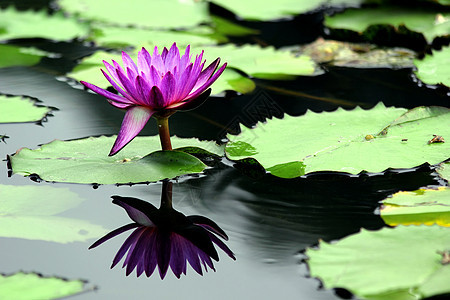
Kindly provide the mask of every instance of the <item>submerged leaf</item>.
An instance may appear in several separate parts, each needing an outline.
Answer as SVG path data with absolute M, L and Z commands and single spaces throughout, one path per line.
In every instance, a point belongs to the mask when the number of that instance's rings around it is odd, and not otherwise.
M 102 227 L 91 223 L 85 220 L 54 216 L 77 206 L 83 201 L 78 195 L 66 188 L 58 188 L 47 186 L 24 186 L 0 185 L 0 236 L 5 237 L 47 241 L 51 242 L 64 243 L 79 241 L 84 241 L 101 236 L 107 231 Z
M 11 166 L 14 173 L 26 176 L 37 173 L 43 180 L 50 181 L 80 183 L 117 184 L 153 182 L 168 178 L 172 178 L 183 175 L 203 172 L 206 167 L 200 160 L 189 154 L 179 151 L 160 151 L 160 142 L 158 136 L 144 137 L 137 137 L 125 148 L 115 156 L 107 156 L 116 137 L 103 137 L 91 138 L 67 141 L 56 140 L 35 150 L 24 148 L 10 158 Z M 195 139 L 184 139 L 172 137 L 172 145 L 176 148 L 198 146 L 215 155 L 223 155 L 223 148 L 213 142 L 199 141 Z
M 226 155 L 233 160 L 241 160 L 247 158 L 254 158 L 267 170 L 278 177 L 291 178 L 294 174 L 298 176 L 317 171 L 332 171 L 356 174 L 362 171 L 380 172 L 390 168 L 411 168 L 425 163 L 434 164 L 447 160 L 450 147 L 448 143 L 427 143 L 436 134 L 446 137 L 450 135 L 450 127 L 446 126 L 450 121 L 450 110 L 442 107 L 420 107 L 407 111 L 401 108 L 387 108 L 381 103 L 369 111 L 358 107 L 351 111 L 340 109 L 333 112 L 316 113 L 309 111 L 303 116 L 293 117 L 285 115 L 283 119 L 272 119 L 251 129 L 242 126 L 242 133 L 236 136 L 228 135 L 230 141 L 226 146 Z M 253 149 L 251 154 L 247 152 L 249 146 Z M 294 162 L 301 162 L 301 164 L 288 164 Z
M 427 297 L 450 292 L 450 286 L 448 282 L 450 265 L 442 263 L 443 253 L 449 252 L 450 242 L 450 229 L 436 226 L 399 226 L 395 228 L 384 228 L 378 231 L 369 231 L 362 229 L 360 233 L 352 235 L 333 244 L 320 242 L 318 250 L 308 249 L 306 253 L 311 276 L 319 278 L 326 288 L 346 288 L 360 298 L 367 299 L 421 299 Z
M 76 38 L 82 38 L 86 37 L 89 31 L 89 26 L 74 19 L 66 18 L 60 11 L 50 15 L 44 10 L 38 11 L 18 11 L 12 6 L 8 8 L 0 11 L 0 30 L 0 40 L 27 38 L 44 38 L 54 40 L 70 40 Z
M 417 71 L 415 71 L 416 76 L 423 82 L 430 85 L 443 84 L 450 88 L 450 47 L 446 46 L 448 47 L 443 47 L 443 49 L 439 51 L 433 51 L 432 55 L 427 55 L 421 60 L 416 59 L 414 62 L 417 68 Z
M 44 118 L 51 110 L 50 108 L 43 106 L 36 106 L 35 101 L 31 99 L 26 97 L 16 96 L 12 97 L 10 96 L 0 95 L 0 123 L 7 123 L 30 122 L 35 122 L 40 120 Z
M 436 190 L 432 189 L 422 189 L 411 192 L 399 192 L 393 195 L 392 198 L 388 198 L 382 201 L 383 206 L 380 212 L 382 218 L 388 225 L 395 226 L 400 224 L 407 225 L 418 225 L 422 224 L 427 225 L 431 225 L 436 224 L 440 226 L 450 227 L 450 189 L 447 187 L 441 187 Z
M 54 276 L 52 277 L 45 277 L 36 273 L 29 273 L 20 272 L 10 275 L 4 275 L 0 274 L 0 299 L 30 300 L 43 299 L 58 299 L 75 295 L 85 291 L 85 286 L 86 282 L 82 280 L 70 280 Z

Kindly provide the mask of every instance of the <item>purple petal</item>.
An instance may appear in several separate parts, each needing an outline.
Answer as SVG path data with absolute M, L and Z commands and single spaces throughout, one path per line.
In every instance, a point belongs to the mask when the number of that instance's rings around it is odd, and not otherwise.
M 215 222 L 210 219 L 203 216 L 196 215 L 193 215 L 186 217 L 191 221 L 196 225 L 200 226 L 216 234 L 225 240 L 228 240 L 228 236 L 226 234 Z
M 180 76 L 177 81 L 176 91 L 174 97 L 177 99 L 183 99 L 189 94 L 190 90 L 187 90 L 187 84 L 189 80 L 192 70 L 193 64 L 191 63 L 191 64 L 181 72 Z
M 113 203 L 120 206 L 125 209 L 128 215 L 132 220 L 140 225 L 150 227 L 155 227 L 155 225 L 151 220 L 148 215 L 141 210 L 141 209 L 146 206 L 140 205 L 140 207 L 133 206 L 126 202 L 121 200 L 122 199 L 132 199 L 134 198 L 118 197 L 114 197 Z M 145 202 L 145 201 L 140 200 L 140 201 Z M 135 199 L 138 200 L 140 199 Z
M 164 97 L 161 91 L 157 86 L 153 86 L 151 89 L 150 94 L 150 100 L 151 106 L 153 106 L 155 108 L 164 108 L 165 106 L 165 102 Z
M 118 205 L 127 210 L 128 213 L 127 207 L 130 207 L 144 214 L 151 220 L 156 218 L 156 216 L 154 216 L 158 213 L 158 209 L 155 206 L 148 202 L 143 200 L 131 197 L 112 196 L 113 200 L 112 203 Z M 153 225 L 153 220 L 152 223 Z
M 144 261 L 143 260 L 143 255 L 145 252 L 146 247 L 147 243 L 146 242 L 146 238 L 147 234 L 146 233 L 147 229 L 145 228 L 144 227 L 139 237 L 137 238 L 134 249 L 129 251 L 129 257 L 126 270 L 126 275 L 128 276 L 133 271 L 136 266 L 137 268 L 137 275 L 138 277 L 142 274 L 144 270 L 143 265 Z
M 128 100 L 120 96 L 103 89 L 97 86 L 84 81 L 80 81 L 82 84 L 96 93 L 102 96 L 106 97 L 106 98 L 119 103 L 127 104 L 131 103 Z
M 133 223 L 129 224 L 128 224 L 116 229 L 110 232 L 92 244 L 88 249 L 92 249 L 96 247 L 110 239 L 124 232 L 134 228 L 139 227 L 139 224 Z
M 119 151 L 133 139 L 140 132 L 154 112 L 154 111 L 147 107 L 135 106 L 128 109 L 123 120 L 120 131 L 112 148 L 110 152 L 109 156 L 115 155 Z
M 174 67 L 180 64 L 180 55 L 178 47 L 177 48 L 176 43 L 173 43 L 173 44 L 168 52 L 167 56 L 165 59 L 165 63 L 167 70 L 174 72 L 173 71 Z
M 169 235 L 168 236 L 169 233 L 158 231 L 158 236 L 156 237 L 157 245 L 156 252 L 157 250 L 157 263 L 159 268 L 159 272 L 161 279 L 165 279 L 164 278 L 166 274 L 170 263 L 171 249 L 171 241 Z
M 139 228 L 135 229 L 125 241 L 115 256 L 113 260 L 112 264 L 110 268 L 113 268 L 122 258 L 131 246 L 135 243 L 136 239 L 136 236 L 139 236 L 139 231 L 140 231 L 142 227 L 137 227 Z
M 149 85 L 158 86 L 160 85 L 161 77 L 157 69 L 152 65 L 150 69 L 149 80 L 151 84 Z
M 164 64 L 161 56 L 158 52 L 158 50 L 156 46 L 155 47 L 152 56 L 152 66 L 154 66 L 158 72 L 163 74 L 166 72 Z
M 116 72 L 121 83 L 124 87 L 125 91 L 131 96 L 136 104 L 143 104 L 140 98 L 134 85 L 134 78 L 132 83 L 130 80 L 121 70 L 117 69 L 116 68 Z
M 200 250 L 199 252 L 199 256 L 200 260 L 203 264 L 206 271 L 208 271 L 207 265 L 208 266 L 214 271 L 216 271 L 214 267 L 213 263 L 211 259 L 207 254 Z
M 105 71 L 101 69 L 102 72 L 105 77 L 116 90 L 125 97 L 128 101 L 124 102 L 125 103 L 136 103 L 136 102 L 127 92 L 122 89 L 122 87 L 117 84 Z M 107 64 L 106 62 L 103 63 Z M 119 79 L 118 82 L 120 82 Z M 115 70 L 114 71 L 115 73 Z
M 197 247 L 190 243 L 186 243 L 184 249 L 185 249 L 186 257 L 188 261 L 191 266 L 198 274 L 203 275 L 201 264 L 198 256 L 198 252 L 201 251 Z
M 184 250 L 184 238 L 178 235 L 179 234 L 172 233 L 170 238 L 171 240 L 171 247 L 170 266 L 174 274 L 177 278 L 180 278 L 181 274 L 185 272 L 186 268 L 186 260 Z
M 186 98 L 185 100 L 188 100 L 196 97 L 199 95 L 206 89 L 216 81 L 218 77 L 222 74 L 225 69 L 227 65 L 227 63 L 225 63 L 210 79 L 195 91 Z
M 165 107 L 173 103 L 175 99 L 173 99 L 173 97 L 175 92 L 176 82 L 174 77 L 170 71 L 165 74 L 165 75 L 162 80 L 160 86 L 160 88 L 163 94 L 164 102 L 163 107 Z
M 164 63 L 166 60 L 166 58 L 168 53 L 168 49 L 165 47 L 164 46 L 162 53 L 161 52 L 161 57 Z
M 129 68 L 136 74 L 138 73 L 138 69 L 135 63 L 126 52 L 122 51 L 122 59 L 124 63 L 124 67 L 125 69 Z
M 213 62 L 206 68 L 202 71 L 201 72 L 200 74 L 197 82 L 193 89 L 195 90 L 199 87 L 203 85 L 210 78 L 217 68 L 220 62 L 220 58 L 218 58 Z
M 149 236 L 147 240 L 147 244 L 146 251 L 144 255 L 145 272 L 147 277 L 150 277 L 153 273 L 157 265 L 157 242 L 156 240 L 158 236 L 155 228 L 153 230 L 148 232 Z
M 147 50 L 143 47 L 142 47 L 141 51 L 138 52 L 138 69 L 146 75 L 148 76 L 150 74 L 151 58 L 151 57 Z
M 136 79 L 135 85 L 140 96 L 143 101 L 144 101 L 145 105 L 147 105 L 151 106 L 150 98 L 150 94 L 151 90 L 148 84 L 142 76 L 137 76 Z
M 134 106 L 134 104 L 127 104 L 115 102 L 111 100 L 108 99 L 107 101 L 112 105 L 120 109 L 126 109 L 132 106 Z
M 218 238 L 213 234 L 209 232 L 208 233 L 210 237 L 211 241 L 224 251 L 228 256 L 234 260 L 236 260 L 236 259 L 233 252 Z
M 181 58 L 180 57 L 179 70 L 180 72 L 184 72 L 182 71 L 187 67 L 191 60 L 190 50 L 190 46 L 189 44 L 186 48 L 185 52 Z

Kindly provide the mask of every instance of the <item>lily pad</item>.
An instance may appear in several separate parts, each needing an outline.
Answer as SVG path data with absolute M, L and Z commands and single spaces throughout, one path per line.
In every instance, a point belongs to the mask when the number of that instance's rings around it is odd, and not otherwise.
M 441 36 L 448 36 L 450 31 L 450 15 L 437 12 L 432 12 L 425 10 L 414 9 L 413 7 L 402 6 L 404 7 L 381 7 L 358 9 L 349 9 L 341 13 L 331 16 L 325 17 L 325 25 L 330 28 L 351 30 L 363 34 L 365 33 L 365 37 L 370 40 L 374 33 L 372 30 L 381 30 L 385 26 L 394 26 L 398 31 L 400 26 L 404 26 L 409 30 L 414 32 L 423 34 L 428 43 L 431 43 L 434 38 Z M 372 27 L 369 33 L 365 31 L 373 25 L 382 25 L 377 28 Z
M 192 46 L 217 44 L 216 39 L 208 37 L 206 33 L 202 35 L 191 33 L 193 32 L 179 31 L 155 30 L 127 27 L 122 27 L 102 26 L 98 24 L 93 27 L 93 34 L 88 38 L 93 41 L 94 41 L 101 46 L 108 47 L 119 48 L 129 46 L 149 45 L 150 50 L 153 46 L 170 45 L 176 42 L 178 47 L 183 48 L 190 44 Z
M 324 0 L 320 1 L 300 0 L 288 0 L 268 1 L 263 4 L 257 0 L 248 0 L 244 1 L 238 0 L 212 0 L 210 1 L 231 11 L 240 17 L 248 20 L 265 21 L 288 18 L 292 18 L 293 16 L 311 11 L 318 8 L 322 5 L 353 6 L 358 6 L 363 0 Z
M 19 47 L 10 45 L 6 45 L 0 44 L 0 68 L 10 67 L 15 66 L 31 66 L 37 64 L 46 53 L 41 51 L 37 52 L 31 48 Z
M 311 276 L 319 278 L 326 288 L 346 288 L 360 298 L 367 299 L 422 299 L 427 297 L 450 292 L 450 286 L 448 282 L 450 265 L 445 263 L 443 253 L 448 253 L 450 245 L 450 229 L 434 225 L 435 226 L 399 226 L 395 228 L 384 228 L 378 231 L 369 231 L 362 229 L 360 233 L 350 236 L 332 244 L 320 241 L 318 250 L 308 249 L 306 253 Z
M 4 40 L 26 38 L 42 38 L 54 40 L 71 40 L 75 38 L 83 38 L 87 36 L 89 32 L 89 28 L 88 24 L 79 22 L 77 20 L 65 17 L 60 11 L 50 15 L 45 10 L 39 11 L 17 11 L 14 7 L 10 7 L 0 11 L 0 40 Z
M 11 97 L 11 96 L 0 95 L 0 123 L 7 123 L 30 122 L 35 122 L 40 120 L 44 118 L 52 110 L 48 107 L 35 105 L 36 101 L 32 100 L 31 98 L 16 96 Z
M 422 224 L 427 225 L 431 225 L 435 224 L 446 227 L 450 227 L 450 189 L 447 187 L 440 187 L 437 189 L 421 189 L 411 192 L 399 192 L 395 194 L 390 198 L 383 200 L 383 206 L 380 212 L 383 219 L 388 225 L 395 226 L 400 224 L 407 225 L 418 225 Z
M 75 295 L 85 291 L 86 280 L 70 280 L 63 278 L 52 276 L 54 277 L 45 277 L 40 274 L 34 273 L 29 273 L 19 272 L 14 274 L 8 275 L 0 274 L 0 299 L 30 300 L 43 299 L 58 299 Z
M 289 51 L 277 50 L 273 47 L 267 47 L 263 48 L 257 45 L 251 45 L 237 46 L 230 44 L 224 46 L 204 47 L 206 60 L 211 61 L 219 56 L 223 62 L 227 62 L 229 67 L 238 69 L 247 74 L 254 77 L 266 79 L 285 79 L 302 75 L 308 76 L 321 74 L 322 72 L 308 55 L 296 55 Z
M 26 176 L 37 173 L 42 180 L 61 182 L 109 184 L 121 184 L 130 183 L 153 182 L 168 178 L 172 178 L 183 175 L 202 172 L 207 166 L 194 156 L 180 151 L 158 151 L 160 147 L 159 136 L 143 137 L 137 137 L 115 156 L 109 157 L 108 153 L 115 140 L 116 136 L 108 137 L 101 136 L 69 141 L 56 140 L 37 149 L 33 150 L 26 148 L 21 149 L 14 155 L 10 157 L 11 166 L 14 173 Z M 213 142 L 201 141 L 194 139 L 183 139 L 172 136 L 172 144 L 174 148 L 191 147 L 199 146 L 212 154 L 223 155 L 223 148 Z
M 24 186 L 0 185 L 0 194 L 2 195 L 0 201 L 0 237 L 19 238 L 33 240 L 40 240 L 61 243 L 66 243 L 78 241 L 85 241 L 102 235 L 107 231 L 103 227 L 91 223 L 85 220 L 57 216 L 56 215 L 77 206 L 83 201 L 78 195 L 66 188 L 58 188 L 47 186 Z
M 450 47 L 445 47 L 439 51 L 433 51 L 433 55 L 426 55 L 424 59 L 420 60 L 417 59 L 413 61 L 417 68 L 417 71 L 415 71 L 416 76 L 423 82 L 431 85 L 442 84 L 450 87 Z
M 95 1 L 83 0 L 59 0 L 57 3 L 64 11 L 76 15 L 84 20 L 95 21 L 113 25 L 149 27 L 158 28 L 182 28 L 195 26 L 201 23 L 209 21 L 208 8 L 207 3 L 202 1 L 188 0 L 154 0 L 150 1 L 146 0 L 115 1 L 113 5 L 109 0 L 99 0 Z
M 442 178 L 448 181 L 450 181 L 450 162 L 448 162 L 441 164 L 436 170 Z
M 111 85 L 104 77 L 99 68 L 104 68 L 102 60 L 110 61 L 113 59 L 117 61 L 121 61 L 121 57 L 120 54 L 111 53 L 100 51 L 93 55 L 82 60 L 82 61 L 79 65 L 75 67 L 71 73 L 67 74 L 67 76 L 78 81 L 83 80 L 101 87 L 106 88 Z M 252 91 L 255 87 L 255 83 L 250 79 L 229 68 L 227 68 L 212 86 L 212 94 L 217 95 L 227 90 L 234 90 L 240 93 L 247 93 Z
M 391 68 L 395 69 L 404 68 L 410 68 L 414 66 L 413 61 L 416 55 L 414 51 L 404 48 L 379 48 L 373 44 L 361 43 L 350 43 L 319 38 L 319 39 L 312 43 L 301 47 L 299 50 L 300 53 L 310 56 L 317 63 L 325 64 L 335 66 L 359 68 Z
M 411 168 L 425 163 L 436 164 L 446 160 L 450 152 L 450 145 L 446 143 L 429 143 L 434 134 L 446 137 L 450 135 L 450 109 L 441 107 L 419 107 L 408 111 L 402 108 L 387 108 L 380 103 L 372 109 L 366 111 L 358 107 L 350 111 L 339 109 L 333 112 L 316 113 L 311 111 L 300 117 L 293 117 L 285 115 L 283 119 L 272 119 L 251 129 L 242 126 L 242 133 L 236 136 L 228 135 L 229 141 L 226 146 L 226 156 L 232 160 L 255 159 L 268 171 L 277 176 L 287 178 L 301 176 L 307 173 L 319 171 L 333 171 L 357 174 L 363 171 L 374 172 L 381 172 L 389 168 Z

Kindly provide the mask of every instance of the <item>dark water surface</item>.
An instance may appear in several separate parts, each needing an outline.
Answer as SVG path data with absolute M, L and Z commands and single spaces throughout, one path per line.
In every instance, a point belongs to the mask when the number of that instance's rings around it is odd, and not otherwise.
M 224 159 L 199 176 L 186 176 L 174 181 L 174 207 L 187 215 L 197 214 L 204 215 L 215 221 L 226 231 L 230 238 L 227 244 L 236 254 L 237 260 L 233 261 L 220 252 L 221 261 L 215 264 L 217 271 L 198 276 L 189 266 L 187 275 L 178 280 L 170 272 L 163 281 L 157 276 L 136 278 L 135 272 L 127 277 L 119 265 L 109 270 L 112 259 L 127 235 L 115 238 L 93 250 L 86 249 L 94 241 L 65 244 L 0 237 L 0 272 L 35 271 L 48 275 L 58 275 L 72 279 L 81 278 L 89 281 L 89 286 L 97 286 L 99 290 L 78 296 L 73 299 L 277 299 L 336 299 L 332 291 L 319 290 L 319 281 L 306 277 L 307 271 L 300 252 L 320 239 L 331 241 L 358 232 L 360 228 L 377 229 L 386 225 L 376 212 L 380 200 L 399 190 L 413 190 L 423 186 L 439 184 L 433 171 L 427 165 L 416 169 L 357 176 L 332 173 L 315 174 L 304 178 L 285 180 L 268 175 L 255 177 L 249 176 L 245 170 Z M 385 105 L 410 108 L 421 105 L 449 105 L 446 91 L 418 86 L 411 77 L 409 69 L 398 70 L 376 69 L 360 70 L 341 68 L 330 68 L 324 75 L 281 82 L 259 80 L 255 91 L 247 95 L 210 98 L 202 107 L 191 112 L 178 113 L 171 117 L 171 133 L 179 136 L 221 141 L 227 132 L 238 132 L 240 123 L 250 126 L 269 117 L 281 117 L 285 114 L 302 115 L 308 109 L 316 111 L 331 111 L 340 106 L 350 109 L 358 104 L 368 109 L 381 100 Z M 93 50 L 79 44 L 57 43 L 34 40 L 20 42 L 39 45 L 43 49 L 57 49 L 65 54 L 63 59 L 44 59 L 37 67 L 0 69 L 0 93 L 36 97 L 44 105 L 58 108 L 43 124 L 1 124 L 0 133 L 10 136 L 5 143 L 0 143 L 0 157 L 4 159 L 22 147 L 35 148 L 56 139 L 66 140 L 92 136 L 117 134 L 124 114 L 110 105 L 101 97 L 71 86 L 57 77 L 71 69 L 73 60 L 89 53 Z M 0 184 L 66 187 L 86 200 L 79 206 L 60 215 L 91 221 L 112 230 L 130 222 L 123 210 L 110 203 L 112 195 L 141 198 L 159 206 L 161 183 L 126 186 L 103 185 L 97 188 L 87 185 L 36 182 L 18 175 L 8 176 L 7 161 L 2 161 L 0 168 Z M 153 119 L 139 135 L 153 135 L 157 133 Z

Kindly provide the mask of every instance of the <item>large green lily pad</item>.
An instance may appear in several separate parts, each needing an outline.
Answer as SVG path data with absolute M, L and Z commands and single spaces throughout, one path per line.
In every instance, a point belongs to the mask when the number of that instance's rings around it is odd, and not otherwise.
M 114 59 L 115 61 L 122 62 L 121 55 L 116 53 L 111 53 L 102 51 L 98 51 L 93 55 L 82 60 L 80 64 L 74 68 L 72 72 L 68 73 L 67 76 L 78 81 L 82 80 L 94 84 L 103 88 L 107 88 L 110 84 L 104 77 L 100 70 L 101 68 L 105 69 L 102 61 L 105 60 L 109 62 Z M 212 95 L 218 95 L 227 90 L 234 90 L 240 93 L 247 93 L 252 91 L 255 87 L 255 83 L 250 79 L 229 68 L 227 68 L 212 86 Z M 216 57 L 213 59 L 206 62 L 212 62 Z M 134 57 L 138 57 L 136 55 L 130 54 Z
M 78 195 L 66 188 L 58 188 L 47 186 L 24 186 L 0 185 L 0 231 L 0 237 L 19 238 L 33 240 L 40 240 L 61 243 L 66 243 L 78 241 L 85 241 L 90 239 L 97 238 L 105 233 L 106 229 L 98 225 L 93 224 L 85 220 L 57 216 L 56 215 L 77 206 L 83 201 Z
M 419 107 L 409 111 L 401 108 L 387 108 L 380 103 L 372 109 L 366 111 L 358 107 L 350 111 L 339 109 L 333 112 L 315 113 L 311 111 L 300 117 L 293 117 L 285 115 L 283 119 L 274 118 L 251 129 L 241 126 L 242 132 L 238 136 L 228 135 L 229 142 L 226 146 L 226 154 L 231 160 L 256 159 L 266 170 L 279 177 L 290 178 L 318 171 L 335 171 L 356 174 L 362 171 L 381 172 L 389 168 L 411 168 L 425 163 L 436 164 L 447 159 L 450 152 L 450 145 L 446 143 L 429 143 L 434 134 L 445 137 L 450 135 L 450 110 L 442 107 Z
M 101 22 L 114 25 L 148 27 L 159 28 L 181 28 L 190 27 L 209 21 L 208 8 L 207 3 L 202 1 L 188 0 L 178 1 L 180 0 L 138 0 L 116 1 L 112 4 L 109 0 L 99 0 L 95 1 L 83 0 L 58 0 L 57 3 L 62 7 L 63 11 L 74 14 L 85 20 Z
M 29 122 L 33 122 L 38 121 L 44 118 L 51 110 L 50 108 L 43 106 L 36 106 L 35 103 L 36 101 L 26 97 L 16 96 L 12 97 L 10 96 L 0 95 L 0 123 L 8 123 Z
M 416 76 L 423 82 L 431 85 L 442 84 L 450 87 L 450 47 L 445 47 L 439 51 L 433 51 L 432 55 L 427 55 L 421 60 L 417 59 L 413 61 L 417 68 L 417 71 L 415 71 Z
M 450 265 L 445 262 L 444 253 L 448 253 L 450 246 L 450 229 L 434 225 L 435 226 L 399 226 L 395 228 L 384 228 L 378 231 L 368 231 L 363 229 L 360 233 L 350 236 L 332 244 L 320 241 L 318 250 L 308 249 L 306 253 L 311 276 L 319 278 L 323 283 L 325 288 L 346 288 L 360 298 L 367 299 L 394 299 L 398 300 L 415 299 L 421 299 L 438 294 L 450 293 L 450 285 L 448 284 Z
M 380 7 L 360 9 L 350 9 L 338 14 L 325 17 L 325 26 L 336 29 L 345 29 L 355 31 L 361 34 L 372 25 L 383 25 L 378 29 L 382 29 L 382 26 L 393 26 L 398 29 L 401 25 L 412 31 L 423 34 L 429 44 L 435 37 L 442 36 L 448 36 L 450 31 L 450 14 L 442 14 L 439 12 L 431 12 L 427 10 L 419 10 L 412 7 L 402 6 L 404 7 Z M 370 39 L 371 33 L 365 36 Z
M 87 36 L 89 32 L 89 26 L 86 24 L 70 18 L 66 18 L 60 11 L 50 15 L 45 10 L 39 11 L 17 11 L 14 7 L 10 7 L 0 11 L 0 40 L 16 39 L 23 38 L 44 38 L 54 40 L 70 40 L 76 38 L 83 38 Z
M 437 189 L 421 189 L 411 192 L 399 192 L 395 194 L 390 198 L 383 200 L 383 206 L 380 212 L 382 218 L 388 225 L 395 226 L 400 224 L 407 225 L 418 225 L 422 224 L 429 225 L 436 224 L 440 226 L 450 227 L 450 189 L 447 187 L 440 187 Z
M 159 136 L 143 137 L 137 137 L 115 156 L 109 157 L 108 154 L 117 136 L 107 137 L 102 136 L 68 141 L 56 140 L 37 149 L 33 150 L 26 148 L 21 149 L 14 155 L 10 157 L 11 166 L 14 173 L 26 176 L 37 173 L 42 180 L 61 182 L 109 184 L 121 184 L 130 183 L 153 182 L 168 178 L 172 178 L 183 175 L 202 172 L 206 167 L 200 160 L 189 154 L 179 151 L 158 151 L 160 147 Z M 194 147 L 199 146 L 212 154 L 223 155 L 223 148 L 213 142 L 201 141 L 194 139 L 183 139 L 172 136 L 172 144 L 174 148 Z
M 363 0 L 322 0 L 318 1 L 304 0 L 289 0 L 267 1 L 263 3 L 258 0 L 248 0 L 244 1 L 238 0 L 212 0 L 210 1 L 231 11 L 240 17 L 249 20 L 266 21 L 287 18 L 291 18 L 296 15 L 308 12 L 318 8 L 322 5 L 336 5 L 341 6 L 346 5 L 356 6 L 360 4 Z
M 19 47 L 10 45 L 6 45 L 0 44 L 0 68 L 10 67 L 15 66 L 31 66 L 37 64 L 46 53 L 42 51 L 37 51 L 32 48 Z
M 45 277 L 36 273 L 29 273 L 20 272 L 10 275 L 4 275 L 0 274 L 0 299 L 30 300 L 43 299 L 58 299 L 75 295 L 85 291 L 85 286 L 86 282 L 82 280 L 69 280 L 64 278 L 54 277 Z
M 108 47 L 119 48 L 129 46 L 137 46 L 145 44 L 149 46 L 147 49 L 151 49 L 155 46 L 159 46 L 164 45 L 169 46 L 175 42 L 179 48 L 184 48 L 188 45 L 195 46 L 216 44 L 218 40 L 209 37 L 207 33 L 202 35 L 184 31 L 154 30 L 140 28 L 124 27 L 101 26 L 99 23 L 93 27 L 93 33 L 89 38 L 90 40 L 95 41 L 98 45 Z

